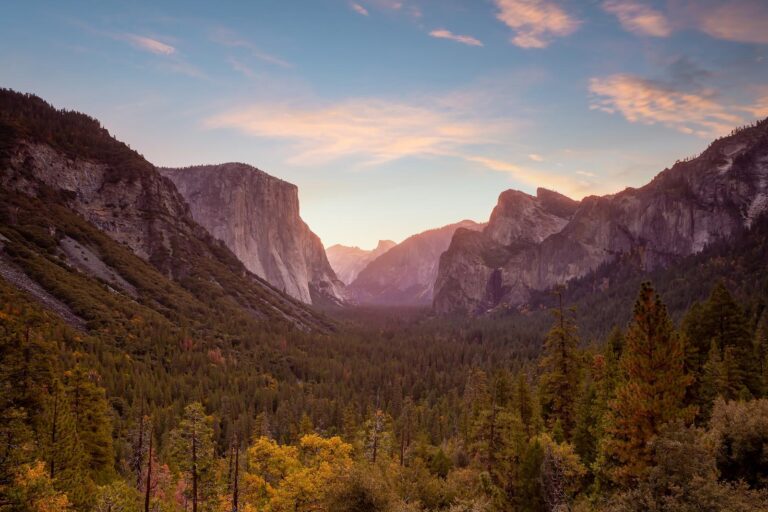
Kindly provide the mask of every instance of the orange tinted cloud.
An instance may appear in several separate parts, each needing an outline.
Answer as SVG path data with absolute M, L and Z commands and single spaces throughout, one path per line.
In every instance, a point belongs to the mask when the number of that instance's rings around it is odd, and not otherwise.
M 446 29 L 437 29 L 430 32 L 429 35 L 433 37 L 438 38 L 446 39 L 461 43 L 465 45 L 483 47 L 483 43 L 477 39 L 471 36 L 454 34 L 450 31 Z
M 732 0 L 715 4 L 699 1 L 694 4 L 693 10 L 697 15 L 698 28 L 709 35 L 721 39 L 739 42 L 768 44 L 768 3 L 763 0 Z
M 176 49 L 170 45 L 148 37 L 132 34 L 128 34 L 124 37 L 135 47 L 159 55 L 171 55 L 175 53 Z
M 511 43 L 524 48 L 543 48 L 549 45 L 553 38 L 566 36 L 574 32 L 579 27 L 579 21 L 570 15 L 562 8 L 554 2 L 546 0 L 494 0 L 498 9 L 497 18 L 515 31 L 515 35 L 511 38 Z
M 264 62 L 285 68 L 293 68 L 292 64 L 280 58 L 265 52 L 253 43 L 227 28 L 220 27 L 211 31 L 210 37 L 212 41 L 223 46 L 237 48 L 241 48 L 247 51 L 253 57 Z
M 692 92 L 681 91 L 657 82 L 626 74 L 618 74 L 600 78 L 593 78 L 590 82 L 590 90 L 594 95 L 591 108 L 610 113 L 621 113 L 628 121 L 649 124 L 661 124 L 682 132 L 709 138 L 726 133 L 736 126 L 745 122 L 744 117 L 736 112 L 743 111 L 744 107 L 729 105 L 719 102 L 711 90 Z
M 369 13 L 367 9 L 361 5 L 357 3 L 352 2 L 351 4 L 350 2 L 350 7 L 356 12 L 364 16 L 369 16 Z
M 666 16 L 662 13 L 646 5 L 634 0 L 608 0 L 603 3 L 603 8 L 608 12 L 615 15 L 624 29 L 630 32 L 640 35 L 658 37 L 668 37 L 672 32 L 672 27 Z
M 606 193 L 615 191 L 617 185 L 609 180 L 599 179 L 592 173 L 577 172 L 572 174 L 555 173 L 550 171 L 530 168 L 506 161 L 482 156 L 469 155 L 462 157 L 467 161 L 477 163 L 488 169 L 509 174 L 511 178 L 532 188 L 543 187 L 560 192 L 578 200 L 588 194 Z
M 458 115 L 435 108 L 377 99 L 354 99 L 323 106 L 308 106 L 290 104 L 262 103 L 241 108 L 212 117 L 205 122 L 206 126 L 214 128 L 232 128 L 254 136 L 288 141 L 294 145 L 296 152 L 290 161 L 300 164 L 317 164 L 353 156 L 368 164 L 377 164 L 409 156 L 430 155 L 451 155 L 462 146 L 492 142 L 501 128 L 491 123 L 477 123 Z

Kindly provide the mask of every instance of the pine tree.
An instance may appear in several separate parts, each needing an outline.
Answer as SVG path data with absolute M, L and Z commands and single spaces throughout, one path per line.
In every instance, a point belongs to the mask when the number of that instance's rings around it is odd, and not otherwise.
M 78 364 L 72 370 L 65 372 L 64 382 L 71 405 L 78 437 L 82 444 L 87 456 L 87 463 L 94 481 L 99 484 L 105 484 L 115 477 L 114 464 L 114 454 L 112 436 L 112 427 L 105 395 L 104 389 L 97 385 L 98 375 L 92 371 L 87 371 Z
M 342 417 L 342 432 L 345 442 L 352 444 L 356 442 L 358 426 L 357 415 L 357 411 L 353 403 L 349 403 L 344 409 Z
M 257 439 L 261 437 L 265 437 L 271 439 L 272 435 L 269 417 L 266 412 L 262 412 L 257 415 L 255 420 L 253 429 L 252 440 Z
M 461 422 L 461 431 L 463 439 L 467 444 L 470 440 L 473 425 L 477 422 L 482 411 L 490 407 L 491 394 L 488 387 L 488 380 L 485 372 L 477 368 L 473 368 L 470 372 L 465 387 L 464 392 Z
M 721 352 L 721 356 L 725 359 L 726 347 L 733 347 L 733 356 L 743 376 L 743 385 L 754 395 L 759 395 L 761 386 L 760 379 L 759 362 L 755 359 L 753 341 L 746 316 L 722 282 L 718 282 L 713 289 L 709 298 L 704 307 L 704 315 L 702 316 L 701 335 L 708 339 L 707 343 L 714 339 Z
M 633 311 L 633 316 L 625 337 L 623 353 L 620 361 L 625 380 L 619 386 L 609 414 L 606 438 L 602 445 L 609 466 L 609 472 L 614 482 L 620 485 L 630 485 L 642 478 L 653 463 L 652 441 L 658 434 L 663 426 L 671 421 L 682 420 L 691 421 L 694 411 L 683 404 L 686 389 L 692 379 L 684 373 L 685 354 L 682 339 L 675 331 L 664 305 L 649 283 L 643 283 Z
M 528 383 L 528 379 L 524 372 L 520 372 L 517 378 L 515 388 L 515 402 L 518 414 L 528 436 L 531 436 L 534 431 L 534 408 L 533 397 Z
M 764 396 L 768 395 L 768 312 L 764 312 L 756 330 L 755 341 L 755 356 L 759 369 L 761 383 L 760 396 Z
M 399 462 L 400 466 L 404 466 L 405 462 L 405 454 L 410 445 L 412 438 L 414 407 L 413 401 L 410 396 L 405 398 L 401 410 L 400 418 L 397 423 L 399 442 Z
M 577 352 L 579 343 L 572 311 L 566 312 L 562 304 L 562 291 L 558 291 L 559 305 L 553 312 L 555 322 L 548 334 L 544 346 L 544 355 L 541 361 L 542 374 L 539 382 L 540 394 L 543 416 L 550 429 L 561 429 L 565 438 L 569 440 L 576 422 L 576 405 L 578 401 L 580 366 Z
M 40 419 L 40 423 L 36 428 L 40 441 L 40 449 L 47 464 L 48 473 L 56 488 L 65 493 L 76 506 L 81 506 L 89 499 L 94 489 L 92 483 L 86 474 L 87 455 L 78 436 L 77 426 L 70 403 L 62 385 L 59 381 L 54 381 L 43 396 L 43 409 Z
M 311 419 L 307 413 L 303 413 L 300 422 L 299 427 L 299 431 L 300 437 L 314 432 L 314 427 Z
M 214 454 L 213 431 L 211 424 L 211 418 L 207 417 L 201 404 L 196 402 L 186 406 L 184 416 L 179 425 L 171 434 L 170 449 L 173 462 L 190 484 L 189 497 L 192 504 L 192 512 L 209 508 L 208 505 L 212 506 L 211 499 L 215 495 L 214 482 Z

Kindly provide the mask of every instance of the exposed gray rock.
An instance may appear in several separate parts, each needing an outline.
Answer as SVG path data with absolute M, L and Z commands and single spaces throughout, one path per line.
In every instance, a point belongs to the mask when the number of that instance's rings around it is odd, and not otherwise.
M 98 253 L 83 245 L 68 236 L 65 236 L 58 242 L 66 262 L 86 274 L 96 277 L 125 292 L 133 298 L 138 298 L 138 293 L 136 288 L 124 279 L 118 272 L 103 261 Z
M 47 145 L 28 142 L 21 142 L 11 156 L 10 165 L 0 176 L 3 185 L 31 196 L 40 196 L 45 186 L 64 195 L 68 206 L 115 240 L 128 246 L 140 257 L 153 263 L 170 276 L 176 269 L 170 264 L 175 248 L 173 238 L 179 235 L 197 238 L 206 232 L 192 221 L 186 204 L 171 182 L 163 178 L 149 165 L 130 179 L 115 177 L 108 165 L 86 160 L 69 158 Z
M 328 261 L 321 242 L 300 217 L 297 187 L 246 164 L 228 163 L 220 165 L 207 165 L 176 169 L 161 168 L 160 172 L 171 180 L 190 206 L 193 218 L 216 238 L 224 242 L 249 270 L 295 298 L 307 303 L 329 300 L 338 303 L 344 301 L 344 285 L 336 276 Z
M 9 257 L 5 255 L 1 243 L 0 246 L 0 277 L 16 288 L 27 293 L 31 296 L 44 307 L 57 315 L 71 326 L 81 331 L 86 331 L 86 321 L 76 314 L 65 304 L 55 297 L 27 275 L 23 270 L 13 263 Z
M 359 303 L 389 305 L 427 305 L 432 302 L 434 285 L 437 274 L 440 255 L 447 249 L 454 232 L 459 229 L 472 230 L 482 229 L 483 225 L 468 220 L 427 231 L 410 237 L 401 243 L 390 249 L 367 265 L 348 288 L 354 299 Z
M 352 283 L 360 272 L 372 261 L 389 250 L 397 244 L 393 241 L 389 240 L 380 240 L 377 245 L 373 250 L 365 250 L 356 246 L 352 247 L 336 244 L 326 249 L 326 254 L 330 264 L 339 279 L 346 284 Z
M 502 304 L 518 306 L 526 302 L 531 290 L 542 290 L 581 276 L 624 254 L 634 253 L 646 270 L 667 265 L 678 258 L 698 252 L 718 238 L 728 237 L 751 224 L 752 220 L 768 209 L 768 122 L 763 122 L 716 141 L 698 157 L 666 169 L 645 186 L 602 197 L 590 196 L 577 203 L 547 191 L 538 191 L 536 199 L 514 190 L 503 193 L 483 234 L 456 233 L 448 249 L 441 259 L 435 290 L 434 308 L 441 312 L 463 311 L 479 313 Z

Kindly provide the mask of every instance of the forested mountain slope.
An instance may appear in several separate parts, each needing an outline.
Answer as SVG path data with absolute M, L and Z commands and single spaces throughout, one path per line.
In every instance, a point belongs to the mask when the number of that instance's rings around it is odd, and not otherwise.
M 3 90 L 0 94 L 0 182 L 2 186 L 2 228 L 8 241 L 5 252 L 15 255 L 14 263 L 24 268 L 33 257 L 43 257 L 40 264 L 65 273 L 80 272 L 108 282 L 112 288 L 131 298 L 158 304 L 161 310 L 170 308 L 180 297 L 189 296 L 203 308 L 218 313 L 204 316 L 232 319 L 245 316 L 264 321 L 284 321 L 304 329 L 320 327 L 326 322 L 301 304 L 289 298 L 244 268 L 242 264 L 222 243 L 215 240 L 192 219 L 187 205 L 171 183 L 140 155 L 112 137 L 98 122 L 82 114 L 57 110 L 36 97 Z M 200 321 L 202 310 L 191 308 L 171 321 Z M 151 265 L 128 258 L 125 248 Z M 22 247 L 28 252 L 26 257 L 19 256 Z

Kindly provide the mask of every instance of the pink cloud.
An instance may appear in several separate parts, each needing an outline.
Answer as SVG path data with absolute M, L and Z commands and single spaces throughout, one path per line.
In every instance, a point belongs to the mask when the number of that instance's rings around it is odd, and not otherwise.
M 768 3 L 763 0 L 731 0 L 715 4 L 699 1 L 692 8 L 697 17 L 697 25 L 700 30 L 713 37 L 726 40 L 749 43 L 768 44 Z
M 608 12 L 616 16 L 624 29 L 638 35 L 658 37 L 668 37 L 672 32 L 672 27 L 670 22 L 664 14 L 644 4 L 634 0 L 608 0 L 603 3 L 603 9 Z
M 450 31 L 446 29 L 437 29 L 430 32 L 429 34 L 431 37 L 451 40 L 465 45 L 481 47 L 483 46 L 483 43 L 477 39 L 471 36 L 454 34 Z
M 590 81 L 590 90 L 594 97 L 590 108 L 610 113 L 619 113 L 629 121 L 647 124 L 660 124 L 682 132 L 708 138 L 725 134 L 735 127 L 747 121 L 742 113 L 748 110 L 748 107 L 726 103 L 720 100 L 712 90 L 682 91 L 661 83 L 626 74 L 617 74 L 606 77 L 594 78 Z
M 210 36 L 212 41 L 220 45 L 237 48 L 242 48 L 248 51 L 254 58 L 270 64 L 285 68 L 293 68 L 292 64 L 280 58 L 263 51 L 258 46 L 228 29 L 220 27 L 212 31 Z
M 498 9 L 497 18 L 513 30 L 515 34 L 511 39 L 512 44 L 525 48 L 543 48 L 549 45 L 553 38 L 567 36 L 574 32 L 578 27 L 580 22 L 555 3 L 548 0 L 494 0 Z
M 295 152 L 291 159 L 293 163 L 314 165 L 349 157 L 361 159 L 365 164 L 373 165 L 410 156 L 439 155 L 454 155 L 462 146 L 489 143 L 499 130 L 492 122 L 482 124 L 436 107 L 387 100 L 359 98 L 332 104 L 310 106 L 272 102 L 249 105 L 226 112 L 206 120 L 205 125 L 211 128 L 232 128 L 247 134 L 262 138 L 281 139 L 293 144 Z
M 369 16 L 369 13 L 367 9 L 361 5 L 357 3 L 351 1 L 350 6 L 350 7 L 356 12 L 361 15 L 365 16 Z
M 159 55 L 171 55 L 175 53 L 176 49 L 170 45 L 148 37 L 132 34 L 128 34 L 124 37 L 135 47 Z

